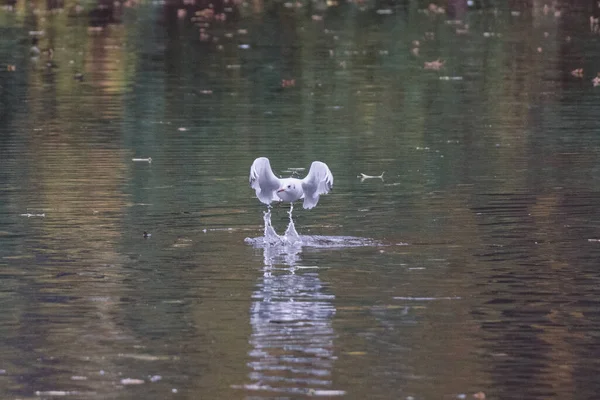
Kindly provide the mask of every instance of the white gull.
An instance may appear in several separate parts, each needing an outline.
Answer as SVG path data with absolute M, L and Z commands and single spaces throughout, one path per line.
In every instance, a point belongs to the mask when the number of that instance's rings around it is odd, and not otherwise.
M 304 209 L 310 209 L 316 206 L 319 200 L 320 195 L 329 193 L 333 185 L 333 175 L 325 163 L 318 161 L 314 161 L 311 166 L 307 176 L 303 179 L 293 178 L 277 178 L 272 171 L 268 158 L 264 157 L 255 159 L 250 169 L 250 175 L 249 180 L 251 188 L 255 189 L 258 199 L 263 203 L 268 205 L 274 201 L 292 202 L 302 199 Z

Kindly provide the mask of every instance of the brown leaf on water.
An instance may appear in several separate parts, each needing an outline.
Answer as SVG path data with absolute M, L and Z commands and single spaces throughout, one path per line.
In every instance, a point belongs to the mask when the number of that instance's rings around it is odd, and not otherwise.
M 434 14 L 442 14 L 446 13 L 445 8 L 435 5 L 437 4 L 431 3 L 430 3 L 427 10 L 431 13 Z
M 195 14 L 196 16 L 201 18 L 201 20 L 209 20 L 213 18 L 214 14 L 214 10 L 211 8 L 206 8 L 195 12 Z
M 295 83 L 295 79 L 282 79 L 281 83 L 281 87 L 284 88 L 295 87 L 296 81 Z
M 444 65 L 444 61 L 443 61 L 439 59 L 429 62 L 425 62 L 424 65 L 424 69 L 429 70 L 440 70 Z
M 585 316 L 582 312 L 573 311 L 568 313 L 571 317 L 578 318 L 582 319 L 586 317 Z
M 571 75 L 578 78 L 583 78 L 584 73 L 583 68 L 578 68 L 571 71 Z

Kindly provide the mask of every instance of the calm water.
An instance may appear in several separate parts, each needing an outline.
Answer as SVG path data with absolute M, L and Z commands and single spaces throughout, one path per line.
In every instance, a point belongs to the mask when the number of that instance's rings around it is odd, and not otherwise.
M 460 22 L 450 24 L 448 15 L 427 15 L 419 2 L 341 4 L 326 3 L 263 4 L 259 1 L 215 7 L 215 14 L 191 6 L 177 15 L 177 7 L 158 3 L 124 4 L 109 25 L 88 2 L 79 16 L 73 1 L 66 1 L 64 9 L 50 12 L 45 1 L 0 11 L 0 398 L 151 399 L 273 399 L 314 397 L 358 399 L 595 399 L 600 389 L 600 140 L 597 115 L 600 93 L 591 83 L 600 67 L 600 36 L 590 31 L 587 8 L 563 7 L 561 16 L 537 6 L 457 11 Z M 298 234 L 328 238 L 305 246 L 273 247 L 248 243 L 262 235 L 264 210 L 247 183 L 249 167 L 257 156 L 268 156 L 278 175 L 322 159 L 335 174 L 335 188 L 312 210 L 293 210 Z M 274 207 L 271 223 L 280 234 L 288 224 L 287 207 Z M 359 174 L 380 175 L 385 179 L 358 179 Z M 29 47 L 38 35 L 40 55 Z M 583 67 L 583 79 L 570 73 Z M 131 160 L 152 157 L 152 163 Z

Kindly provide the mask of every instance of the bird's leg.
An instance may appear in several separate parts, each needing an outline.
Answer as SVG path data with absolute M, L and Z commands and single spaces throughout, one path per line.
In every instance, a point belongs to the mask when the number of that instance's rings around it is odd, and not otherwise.
M 263 216 L 265 226 L 264 229 L 264 235 L 265 241 L 270 242 L 270 241 L 275 239 L 275 238 L 279 239 L 279 237 L 276 232 L 272 226 L 271 219 L 271 211 L 272 207 L 273 206 L 269 205 L 267 206 L 267 210 L 268 211 L 264 212 L 264 218 Z
M 292 243 L 296 242 L 299 238 L 299 236 L 295 228 L 292 216 L 293 208 L 293 203 L 290 203 L 290 210 L 288 211 L 289 219 L 289 223 L 284 235 L 284 236 L 288 242 Z
M 267 206 L 267 211 L 263 212 L 264 217 L 270 217 L 271 211 L 272 210 L 272 206 L 270 204 L 268 205 Z M 270 222 L 270 218 L 269 218 L 269 222 Z
M 271 211 L 272 207 L 271 205 L 267 205 L 267 211 L 265 212 L 263 212 L 264 217 L 265 229 L 265 234 L 266 236 L 266 231 L 269 226 L 271 226 L 271 220 L 270 215 L 271 217 Z

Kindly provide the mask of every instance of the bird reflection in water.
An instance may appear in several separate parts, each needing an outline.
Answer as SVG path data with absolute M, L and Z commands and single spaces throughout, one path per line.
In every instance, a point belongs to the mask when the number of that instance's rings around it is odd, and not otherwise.
M 262 249 L 264 257 L 263 273 L 256 287 L 250 311 L 250 320 L 252 327 L 252 334 L 249 341 L 253 349 L 249 353 L 250 383 L 236 387 L 255 392 L 307 395 L 333 396 L 345 394 L 343 390 L 334 390 L 331 375 L 335 360 L 332 321 L 336 311 L 333 304 L 334 296 L 328 292 L 318 274 L 318 267 L 301 266 L 302 242 L 280 242 L 276 244 L 265 241 L 254 246 Z

